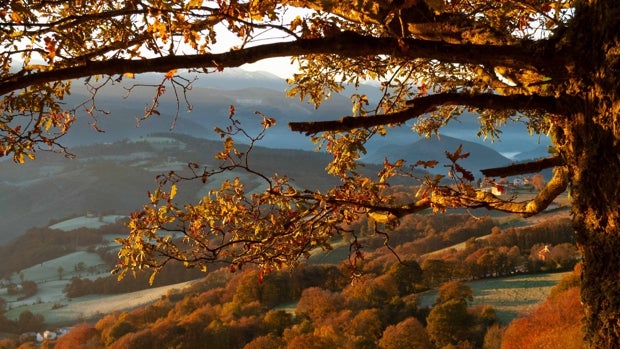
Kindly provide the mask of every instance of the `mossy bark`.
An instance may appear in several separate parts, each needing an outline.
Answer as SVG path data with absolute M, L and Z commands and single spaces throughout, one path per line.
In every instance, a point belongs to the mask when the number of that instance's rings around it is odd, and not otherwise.
M 572 212 L 577 241 L 583 256 L 582 296 L 586 314 L 586 337 L 592 348 L 620 348 L 620 98 L 620 32 L 617 27 L 620 22 L 620 2 L 613 0 L 593 0 L 581 4 L 575 13 L 575 18 L 560 48 L 571 55 L 574 63 L 571 80 L 567 85 L 567 92 L 579 100 L 571 105 L 566 105 L 568 117 L 560 122 L 561 128 L 557 138 L 557 145 L 568 164 L 573 204 Z

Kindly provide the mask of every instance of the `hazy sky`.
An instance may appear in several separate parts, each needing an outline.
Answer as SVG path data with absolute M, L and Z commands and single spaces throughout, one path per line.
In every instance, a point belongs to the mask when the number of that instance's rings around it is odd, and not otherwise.
M 283 78 L 287 78 L 292 77 L 292 75 L 297 69 L 296 65 L 291 64 L 290 57 L 285 57 L 283 58 L 275 58 L 267 59 L 251 64 L 246 64 L 240 67 L 243 69 L 251 71 L 266 71 L 274 74 L 278 76 Z

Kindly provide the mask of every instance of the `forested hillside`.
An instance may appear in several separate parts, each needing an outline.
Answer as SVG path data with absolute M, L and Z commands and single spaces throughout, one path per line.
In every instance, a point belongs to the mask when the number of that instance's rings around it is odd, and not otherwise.
M 201 348 L 208 342 L 210 348 L 401 348 L 404 343 L 416 343 L 421 348 L 440 348 L 450 344 L 460 348 L 478 348 L 501 339 L 507 325 L 491 306 L 475 305 L 472 290 L 462 282 L 528 273 L 571 270 L 580 257 L 573 246 L 569 219 L 558 219 L 538 224 L 520 226 L 522 222 L 509 217 L 493 218 L 468 214 L 433 215 L 420 214 L 406 218 L 387 242 L 382 234 L 376 234 L 366 219 L 349 228 L 359 234 L 342 236 L 340 241 L 334 241 L 334 250 L 315 253 L 307 262 L 294 269 L 263 274 L 253 268 L 233 271 L 230 267 L 215 265 L 203 279 L 184 291 L 172 291 L 156 303 L 135 310 L 109 314 L 100 319 L 92 319 L 75 327 L 67 334 L 47 344 L 59 348 Z M 123 228 L 120 222 L 97 229 L 82 229 L 66 232 L 50 229 L 33 229 L 5 250 L 8 262 L 44 241 L 51 250 L 79 237 L 81 242 L 73 247 L 81 249 L 100 244 L 101 239 Z M 128 276 L 118 285 L 115 276 L 93 279 L 84 271 L 84 277 L 72 277 L 64 291 L 67 299 L 78 303 L 83 296 L 130 292 L 148 286 L 148 274 L 144 273 L 137 279 Z M 201 273 L 179 273 L 181 265 L 163 271 L 156 279 L 158 285 L 200 277 Z M 45 328 L 45 317 L 34 314 L 39 320 L 37 327 L 3 318 L 3 328 L 19 333 L 25 329 Z M 432 309 L 419 303 L 424 291 L 440 288 Z M 112 266 L 115 261 L 115 248 L 93 248 Z M 362 255 L 346 257 L 351 243 L 363 244 Z M 0 342 L 7 348 L 15 348 L 23 343 L 16 336 Z M 546 245 L 550 252 L 541 258 L 540 252 Z M 513 326 L 530 326 L 527 319 Z M 507 332 L 508 339 L 514 331 L 511 324 Z

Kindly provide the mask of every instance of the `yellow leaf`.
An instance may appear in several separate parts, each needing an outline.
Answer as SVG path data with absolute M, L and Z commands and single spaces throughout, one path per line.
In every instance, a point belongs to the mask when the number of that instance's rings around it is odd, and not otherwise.
M 173 200 L 177 193 L 177 188 L 176 184 L 172 184 L 170 194 L 170 199 Z
M 187 7 L 190 8 L 197 8 L 201 6 L 203 1 L 201 0 L 192 0 L 188 3 Z
M 149 279 L 149 286 L 152 286 L 154 282 L 155 278 L 157 274 L 157 273 L 155 270 L 151 275 Z
M 368 215 L 375 221 L 379 223 L 388 223 L 398 218 L 398 217 L 391 213 L 387 212 L 369 212 Z
M 224 147 L 227 152 L 234 146 L 234 142 L 232 138 L 233 137 L 227 137 L 224 143 Z
M 135 75 L 136 74 L 132 73 L 128 72 L 130 73 L 126 73 L 125 72 L 124 77 L 131 78 L 131 79 L 135 78 Z
M 47 119 L 44 126 L 45 130 L 45 131 L 49 131 L 49 130 L 52 126 L 53 122 L 51 117 Z
M 400 159 L 396 161 L 394 165 L 396 167 L 402 167 L 404 165 L 405 161 L 406 160 Z

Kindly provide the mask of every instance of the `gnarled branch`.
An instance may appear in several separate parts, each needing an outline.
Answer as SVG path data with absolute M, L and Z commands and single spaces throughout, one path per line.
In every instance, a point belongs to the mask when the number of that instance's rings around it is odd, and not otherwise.
M 370 117 L 359 117 L 347 116 L 338 120 L 326 121 L 294 122 L 288 123 L 291 130 L 310 135 L 326 131 L 344 131 L 359 128 L 367 128 L 375 126 L 393 124 L 401 124 L 411 119 L 436 110 L 441 106 L 456 105 L 462 105 L 479 109 L 504 110 L 538 110 L 550 113 L 559 113 L 558 100 L 554 97 L 520 94 L 503 96 L 490 93 L 484 94 L 450 93 L 439 93 L 413 99 L 408 103 L 413 106 L 398 112 Z
M 471 194 L 458 191 L 445 187 L 442 187 L 432 191 L 429 196 L 409 204 L 395 207 L 384 207 L 375 211 L 369 211 L 369 215 L 379 221 L 390 221 L 411 214 L 416 213 L 435 206 L 439 207 L 466 208 L 486 208 L 492 210 L 519 214 L 525 217 L 529 217 L 541 212 L 547 208 L 553 201 L 556 198 L 566 190 L 568 183 L 568 169 L 564 166 L 559 166 L 554 169 L 554 175 L 541 191 L 531 200 L 526 202 L 517 202 L 508 200 L 504 200 L 486 191 L 478 190 Z
M 485 176 L 492 177 L 502 177 L 518 175 L 528 173 L 533 173 L 538 172 L 544 169 L 564 165 L 564 160 L 558 155 L 524 163 L 514 164 L 507 166 L 480 170 Z
M 7 76 L 0 83 L 0 96 L 28 86 L 57 81 L 75 79 L 96 75 L 121 75 L 127 73 L 167 72 L 174 69 L 213 68 L 221 69 L 229 67 L 235 67 L 269 58 L 318 54 L 334 54 L 344 57 L 356 57 L 372 55 L 389 55 L 413 59 L 419 58 L 434 59 L 445 62 L 478 64 L 494 66 L 498 65 L 540 71 L 548 70 L 548 62 L 535 53 L 547 43 L 543 41 L 516 45 L 496 46 L 492 45 L 452 44 L 412 39 L 398 39 L 387 37 L 372 37 L 345 31 L 329 37 L 312 39 L 300 39 L 289 42 L 273 43 L 220 53 L 157 57 L 148 59 L 110 59 L 103 61 L 88 61 L 76 66 L 21 75 Z
M 559 166 L 554 168 L 554 175 L 540 192 L 529 202 L 511 202 L 500 199 L 490 193 L 481 191 L 477 191 L 477 196 L 476 200 L 480 201 L 480 207 L 484 207 L 495 210 L 519 214 L 525 217 L 529 217 L 541 212 L 549 206 L 553 201 L 556 198 L 565 191 L 568 185 L 568 169 L 564 166 Z

